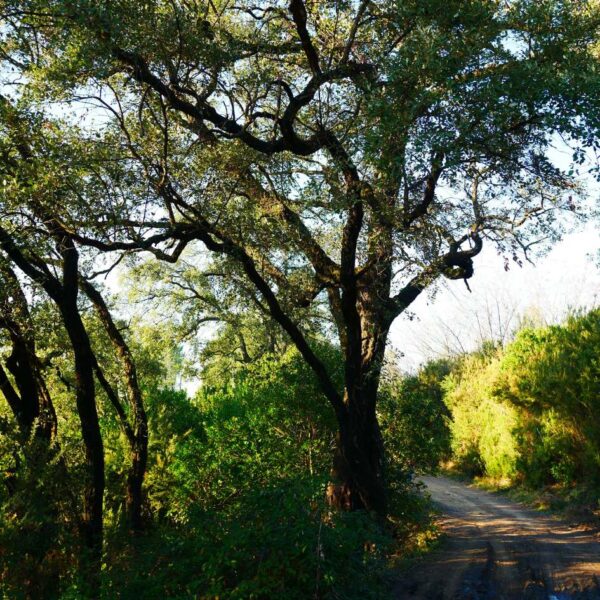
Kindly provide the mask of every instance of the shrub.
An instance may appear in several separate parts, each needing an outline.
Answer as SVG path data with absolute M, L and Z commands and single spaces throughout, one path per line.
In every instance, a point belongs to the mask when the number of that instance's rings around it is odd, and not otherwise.
M 449 365 L 442 361 L 430 364 L 417 375 L 403 377 L 386 386 L 382 391 L 378 408 L 381 427 L 383 432 L 388 461 L 395 470 L 394 477 L 398 478 L 409 471 L 435 472 L 441 460 L 448 458 L 450 453 L 450 431 L 449 426 L 450 414 L 443 400 L 442 380 L 449 370 Z
M 489 348 L 486 352 L 478 353 L 463 358 L 450 376 L 445 381 L 445 398 L 452 414 L 451 430 L 453 456 L 460 468 L 472 475 L 486 474 L 495 478 L 511 478 L 515 476 L 519 451 L 513 432 L 518 423 L 519 415 L 515 408 L 494 398 L 491 393 L 498 369 L 500 350 Z
M 325 506 L 325 488 L 329 470 L 334 428 L 333 415 L 312 376 L 294 349 L 279 356 L 267 355 L 220 386 L 203 387 L 192 401 L 180 392 L 165 390 L 149 393 L 149 416 L 152 430 L 162 433 L 151 438 L 151 456 L 155 456 L 148 473 L 148 497 L 155 515 L 155 524 L 131 546 L 122 532 L 115 530 L 110 537 L 104 589 L 105 597 L 138 598 L 296 598 L 375 599 L 385 595 L 387 555 L 396 540 L 367 513 L 335 514 Z M 394 502 L 399 512 L 405 511 L 398 521 L 403 527 L 424 518 L 426 507 L 411 502 L 406 485 L 402 495 L 396 494 Z M 333 349 L 328 359 L 337 360 Z

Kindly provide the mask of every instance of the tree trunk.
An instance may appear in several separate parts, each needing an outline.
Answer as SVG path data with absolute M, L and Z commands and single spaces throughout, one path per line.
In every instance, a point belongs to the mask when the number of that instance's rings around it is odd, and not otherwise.
M 103 444 L 100 429 L 95 399 L 94 368 L 94 357 L 88 336 L 75 303 L 61 302 L 60 308 L 64 324 L 70 339 L 75 357 L 76 395 L 76 404 L 81 426 L 88 472 L 84 490 L 83 523 L 83 535 L 89 554 L 90 566 L 84 570 L 91 572 L 92 581 L 99 572 L 102 553 L 103 531 L 103 498 L 105 485 Z
M 126 510 L 132 531 L 140 531 L 142 527 L 143 484 L 147 467 L 148 447 L 148 427 L 141 389 L 139 384 L 135 362 L 129 346 L 116 325 L 101 293 L 89 282 L 81 277 L 80 285 L 95 307 L 109 337 L 115 348 L 118 355 L 122 362 L 127 385 L 129 400 L 133 417 L 133 426 L 128 428 L 130 432 L 128 436 L 131 452 L 131 466 L 127 477 Z
M 138 438 L 132 450 L 132 463 L 127 480 L 127 491 L 126 506 L 131 528 L 135 532 L 140 531 L 143 527 L 142 511 L 143 501 L 143 484 L 145 475 L 147 460 L 147 436 L 145 441 Z
M 359 302 L 360 325 L 354 335 L 348 326 L 348 334 L 345 338 L 345 375 L 344 410 L 337 411 L 338 431 L 334 456 L 332 474 L 333 481 L 328 490 L 328 499 L 330 504 L 344 510 L 366 510 L 374 512 L 381 518 L 385 518 L 387 511 L 387 488 L 385 474 L 385 458 L 383 441 L 376 414 L 377 397 L 387 338 L 388 328 L 377 315 L 377 297 L 372 298 L 372 290 L 363 294 Z
M 387 496 L 386 491 L 384 451 L 382 439 L 374 408 L 374 398 L 366 398 L 361 394 L 348 399 L 346 415 L 337 417 L 339 427 L 334 455 L 332 474 L 333 481 L 329 487 L 327 493 L 329 504 L 343 510 L 363 510 L 372 511 L 383 518 L 387 511 Z
M 148 450 L 148 430 L 147 417 L 144 407 L 142 395 L 137 376 L 137 372 L 134 361 L 129 348 L 125 341 L 121 336 L 111 319 L 112 329 L 109 333 L 123 362 L 131 406 L 133 414 L 133 425 L 134 437 L 131 444 L 131 458 L 132 462 L 127 481 L 127 491 L 126 506 L 131 528 L 134 532 L 142 530 L 143 524 L 142 514 L 143 498 L 143 485 L 147 466 Z

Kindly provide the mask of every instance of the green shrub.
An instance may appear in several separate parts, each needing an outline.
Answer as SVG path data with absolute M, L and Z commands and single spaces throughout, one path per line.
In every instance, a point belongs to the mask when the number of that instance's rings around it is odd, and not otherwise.
M 104 591 L 106 598 L 217 598 L 224 599 L 295 598 L 376 599 L 385 595 L 388 550 L 396 543 L 391 533 L 366 513 L 334 514 L 325 505 L 325 488 L 329 471 L 335 427 L 333 413 L 295 349 L 280 356 L 267 355 L 220 386 L 202 388 L 193 401 L 182 393 L 169 390 L 155 391 L 148 395 L 150 429 L 161 434 L 151 436 L 151 463 L 147 480 L 148 500 L 156 518 L 153 526 L 131 547 L 123 531 L 115 530 L 109 536 Z M 399 534 L 423 523 L 428 513 L 426 507 L 413 499 L 406 485 L 394 495 Z M 334 349 L 324 349 L 325 358 L 334 364 L 338 357 Z
M 503 349 L 488 347 L 460 358 L 444 382 L 444 398 L 451 412 L 452 454 L 459 467 L 470 474 L 517 480 L 534 487 L 556 483 L 566 487 L 577 483 L 592 487 L 600 485 L 600 379 L 600 309 L 595 309 L 584 315 L 570 317 L 564 324 L 536 329 L 528 328 L 519 332 L 514 341 Z
M 394 477 L 402 477 L 402 472 L 416 471 L 423 472 L 435 472 L 441 460 L 447 459 L 451 453 L 449 421 L 450 414 L 443 400 L 442 380 L 449 370 L 449 365 L 442 361 L 430 364 L 417 375 L 403 377 L 384 387 L 380 396 L 378 412 L 389 463 L 396 469 Z
M 452 414 L 451 428 L 453 457 L 461 469 L 472 475 L 486 474 L 495 478 L 512 478 L 516 475 L 519 450 L 513 432 L 519 421 L 518 411 L 508 404 L 495 399 L 492 395 L 492 391 L 499 364 L 499 350 L 488 349 L 488 351 L 464 357 L 445 382 L 445 399 Z
M 524 477 L 534 482 L 550 479 L 564 485 L 576 482 L 600 483 L 600 377 L 600 310 L 596 309 L 583 316 L 572 316 L 564 324 L 540 329 L 527 329 L 520 332 L 514 342 L 507 347 L 501 363 L 498 377 L 493 390 L 494 396 L 510 403 L 528 413 L 529 428 L 534 427 L 534 432 L 522 437 L 523 443 L 529 442 L 526 453 L 535 457 L 535 463 L 523 462 Z M 544 474 L 537 472 L 542 467 Z

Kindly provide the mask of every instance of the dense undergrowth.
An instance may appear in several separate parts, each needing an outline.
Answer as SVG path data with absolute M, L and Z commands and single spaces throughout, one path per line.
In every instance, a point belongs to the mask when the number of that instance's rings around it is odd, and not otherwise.
M 388 385 L 382 410 L 383 432 L 390 444 L 389 475 L 391 491 L 390 520 L 382 524 L 365 512 L 339 514 L 326 506 L 325 495 L 335 431 L 333 414 L 320 395 L 312 375 L 294 349 L 279 355 L 269 354 L 233 374 L 227 381 L 209 379 L 193 399 L 170 387 L 146 389 L 150 433 L 144 531 L 132 537 L 123 522 L 123 438 L 109 410 L 102 416 L 107 458 L 106 529 L 100 590 L 90 590 L 78 573 L 82 552 L 75 529 L 77 502 L 69 507 L 69 498 L 81 485 L 77 478 L 81 450 L 76 439 L 75 416 L 62 408 L 68 418 L 61 425 L 61 451 L 41 473 L 26 475 L 32 461 L 19 461 L 14 476 L 19 488 L 8 493 L 6 486 L 1 487 L 0 566 L 2 595 L 8 598 L 31 597 L 32 589 L 38 598 L 168 598 L 383 598 L 392 561 L 426 543 L 430 531 L 429 510 L 408 475 L 414 460 L 413 448 L 422 448 L 420 461 L 432 463 L 436 450 L 410 435 L 411 424 L 432 418 L 426 405 L 419 409 Z M 20 447 L 3 436 L 2 458 L 5 468 L 15 466 L 14 457 Z M 334 373 L 338 358 L 335 350 L 324 345 L 322 355 Z M 40 543 L 45 547 L 43 563 L 39 563 Z M 63 474 L 60 463 L 67 460 L 70 468 Z
M 473 353 L 452 359 L 446 365 L 448 374 L 438 378 L 436 384 L 451 414 L 450 427 L 451 461 L 455 471 L 483 479 L 496 487 L 517 488 L 519 496 L 546 507 L 564 508 L 569 505 L 584 505 L 593 511 L 600 508 L 600 350 L 600 310 L 596 309 L 584 315 L 571 316 L 562 324 L 539 328 L 526 328 L 519 331 L 512 342 L 503 347 L 489 343 Z
M 149 462 L 145 482 L 144 529 L 133 537 L 126 525 L 123 502 L 127 463 L 126 442 L 111 409 L 104 408 L 101 416 L 106 458 L 105 537 L 99 587 L 91 590 L 81 568 L 86 558 L 77 527 L 84 459 L 75 414 L 63 381 L 71 376 L 66 365 L 57 379 L 48 376 L 61 417 L 56 448 L 47 449 L 34 440 L 18 440 L 8 412 L 2 416 L 0 458 L 5 476 L 0 491 L 0 591 L 5 598 L 290 598 L 362 599 L 387 597 L 391 568 L 397 560 L 428 546 L 434 534 L 427 500 L 419 494 L 412 473 L 435 471 L 441 460 L 451 461 L 458 472 L 510 487 L 522 497 L 557 507 L 578 504 L 597 510 L 600 484 L 600 360 L 600 310 L 595 310 L 552 327 L 523 329 L 505 348 L 490 344 L 469 355 L 433 362 L 411 377 L 388 376 L 380 394 L 379 418 L 387 452 L 387 475 L 390 492 L 390 513 L 384 524 L 365 512 L 338 513 L 325 503 L 336 422 L 309 369 L 294 349 L 266 353 L 250 363 L 205 372 L 202 386 L 193 398 L 173 386 L 175 377 L 165 371 L 160 338 L 155 332 L 137 342 L 136 353 L 144 386 L 149 426 Z M 338 350 L 323 342 L 319 354 L 340 384 L 342 376 Z M 181 370 L 174 356 L 171 371 Z

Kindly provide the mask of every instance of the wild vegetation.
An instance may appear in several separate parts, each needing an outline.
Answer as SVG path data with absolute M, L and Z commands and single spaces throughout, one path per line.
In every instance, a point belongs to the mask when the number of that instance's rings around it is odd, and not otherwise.
M 266 597 L 380 598 L 387 584 L 390 555 L 416 543 L 415 534 L 428 530 L 428 506 L 414 494 L 405 454 L 389 461 L 394 475 L 392 521 L 384 528 L 366 513 L 337 514 L 325 503 L 330 456 L 335 440 L 335 415 L 320 398 L 317 382 L 297 351 L 278 336 L 275 349 L 263 348 L 255 336 L 247 351 L 262 354 L 245 363 L 238 347 L 231 356 L 227 328 L 206 348 L 204 383 L 193 398 L 173 386 L 182 369 L 181 357 L 171 357 L 173 333 L 129 326 L 124 330 L 137 366 L 149 432 L 143 499 L 139 523 L 130 520 L 128 487 L 132 462 L 131 444 L 117 407 L 110 406 L 106 390 L 98 389 L 98 398 L 104 405 L 98 417 L 105 456 L 104 534 L 103 569 L 95 582 L 104 598 L 223 597 L 239 598 Z M 85 492 L 85 461 L 72 394 L 76 376 L 72 351 L 65 337 L 41 341 L 37 354 L 46 362 L 45 387 L 60 418 L 58 431 L 49 442 L 11 428 L 12 414 L 3 406 L 2 466 L 7 478 L 0 491 L 2 592 L 8 597 L 86 597 L 96 595 L 84 571 L 85 539 L 80 539 L 79 499 Z M 88 309 L 83 320 L 112 390 L 123 384 L 123 371 L 99 319 Z M 398 446 L 392 425 L 409 432 L 413 416 L 398 411 L 391 390 L 385 401 L 394 413 L 387 416 L 383 431 Z M 318 356 L 342 379 L 339 350 L 322 341 Z M 55 308 L 47 302 L 31 307 L 32 326 L 55 321 Z M 251 330 L 240 324 L 238 334 L 248 336 Z M 417 448 L 421 441 L 407 442 Z
M 490 343 L 473 353 L 456 357 L 450 361 L 446 376 L 436 378 L 436 386 L 451 414 L 448 420 L 451 450 L 449 455 L 458 470 L 472 476 L 481 476 L 534 489 L 552 486 L 567 493 L 572 492 L 597 510 L 600 502 L 600 457 L 598 421 L 600 382 L 600 364 L 597 357 L 600 344 L 600 309 L 593 309 L 589 313 L 570 316 L 563 324 L 541 327 L 525 327 L 518 332 L 513 341 L 503 346 Z
M 3 469 L 0 569 L 2 592 L 9 597 L 378 597 L 387 556 L 415 544 L 427 512 L 412 492 L 411 471 L 434 466 L 448 450 L 447 413 L 437 381 L 449 366 L 440 363 L 411 379 L 389 376 L 384 357 L 391 325 L 428 288 L 442 278 L 468 283 L 484 243 L 516 263 L 557 241 L 568 225 L 591 214 L 580 175 L 587 158 L 600 148 L 599 8 L 597 1 L 397 0 L 257 2 L 220 0 L 0 0 L 0 390 L 3 396 L 0 446 Z M 551 154 L 556 140 L 569 146 L 573 159 L 556 165 Z M 511 399 L 534 393 L 507 378 L 502 394 Z M 194 380 L 199 390 L 190 398 L 181 389 Z M 531 396 L 529 411 L 550 411 Z

